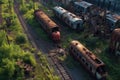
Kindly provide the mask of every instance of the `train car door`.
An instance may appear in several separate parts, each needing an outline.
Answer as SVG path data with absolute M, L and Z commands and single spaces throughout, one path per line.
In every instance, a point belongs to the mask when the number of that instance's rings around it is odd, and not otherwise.
M 83 29 L 82 24 L 82 22 L 80 21 L 76 23 L 76 30 L 82 30 Z
M 106 74 L 105 68 L 104 64 L 103 66 L 99 66 L 96 70 L 95 77 L 98 79 L 96 80 L 101 80 L 102 79 L 104 74 Z
M 118 55 L 120 55 L 120 42 L 117 42 L 116 45 L 116 50 L 115 54 Z

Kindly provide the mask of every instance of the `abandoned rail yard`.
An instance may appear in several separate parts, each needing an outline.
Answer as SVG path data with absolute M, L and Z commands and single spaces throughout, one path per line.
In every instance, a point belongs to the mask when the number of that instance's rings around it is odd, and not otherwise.
M 0 80 L 120 80 L 120 0 L 0 0 Z

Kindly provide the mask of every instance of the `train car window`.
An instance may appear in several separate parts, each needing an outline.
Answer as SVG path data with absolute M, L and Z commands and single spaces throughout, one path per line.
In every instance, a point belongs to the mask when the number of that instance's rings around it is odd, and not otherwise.
M 116 54 L 120 55 L 120 42 L 117 42 L 116 45 Z
M 68 25 L 69 24 L 69 20 L 67 20 Z
M 115 23 L 116 28 L 120 28 L 120 19 L 119 21 L 117 21 L 116 25 Z
M 71 50 L 73 50 L 73 47 L 71 45 Z
M 92 71 L 92 67 L 90 65 L 90 71 Z
M 99 67 L 98 67 L 96 71 L 97 71 L 97 72 L 102 74 L 106 72 L 105 67 L 106 66 L 101 66 Z
M 77 53 L 76 54 L 79 58 L 79 54 Z
M 78 11 L 80 8 L 81 7 L 77 7 Z
M 100 60 L 96 58 L 94 61 L 99 64 L 101 64 L 101 61 Z
M 71 27 L 73 27 L 73 23 L 71 23 Z
M 77 28 L 81 27 L 80 26 L 80 23 L 77 23 Z
M 80 52 L 78 56 L 81 60 L 82 56 L 80 54 Z
M 86 61 L 86 66 L 88 66 L 88 63 Z
M 77 53 L 75 52 L 77 51 L 73 50 L 74 53 Z
M 67 17 L 64 16 L 64 19 L 62 19 L 66 22 L 67 21 Z
M 84 51 L 86 51 L 86 48 L 83 48 Z
M 60 18 L 62 18 L 62 15 L 60 15 Z
M 82 61 L 85 62 L 85 61 L 82 57 Z

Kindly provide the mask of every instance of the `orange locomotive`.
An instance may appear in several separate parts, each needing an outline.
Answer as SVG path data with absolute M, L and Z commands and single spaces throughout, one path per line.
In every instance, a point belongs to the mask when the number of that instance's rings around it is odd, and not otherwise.
M 107 72 L 105 70 L 105 64 L 99 59 L 91 52 L 79 42 L 75 40 L 71 41 L 69 49 L 69 53 L 83 65 L 97 80 L 106 80 Z
M 47 32 L 52 39 L 53 41 L 58 42 L 60 41 L 60 35 L 59 26 L 54 22 L 41 10 L 35 10 L 34 13 L 35 18 L 36 18 L 41 25 L 43 29 Z

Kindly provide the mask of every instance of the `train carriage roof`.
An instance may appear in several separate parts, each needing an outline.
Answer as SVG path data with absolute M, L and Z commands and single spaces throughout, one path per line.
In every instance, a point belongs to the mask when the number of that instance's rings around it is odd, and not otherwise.
M 63 8 L 59 6 L 57 6 L 52 9 L 56 10 L 59 14 L 62 14 L 68 11 Z
M 69 19 L 69 21 L 70 21 L 74 23 L 75 22 L 79 20 L 80 21 L 81 21 L 83 20 L 79 17 L 78 17 L 74 14 L 70 12 L 69 12 L 63 8 L 59 6 L 55 6 L 57 7 L 54 7 L 54 11 L 55 10 L 60 14 L 65 14 L 63 15 Z
M 47 24 L 45 25 L 49 26 L 49 28 L 52 28 L 57 27 L 57 24 L 50 19 L 42 10 L 37 10 L 36 12 L 35 10 L 35 14 L 39 19 L 43 20 L 44 24 Z
M 101 65 L 104 65 L 104 63 L 98 58 L 90 51 L 85 47 L 78 41 L 77 40 L 73 40 L 72 42 L 71 40 L 71 45 L 75 47 L 78 51 L 80 51 L 81 54 L 88 60 L 89 60 L 90 64 L 91 62 L 93 66 L 94 64 L 96 68 L 97 67 Z
M 79 20 L 79 21 L 83 21 L 82 20 L 81 18 L 76 16 L 75 14 L 69 12 L 65 14 L 67 15 L 66 16 L 70 19 L 69 20 L 74 23 L 75 22 Z
M 93 5 L 94 4 L 89 3 L 85 1 L 81 1 L 79 2 L 75 2 L 73 3 L 84 8 L 87 8 Z
M 106 15 L 106 18 L 111 21 L 115 23 L 120 20 L 120 15 L 116 14 L 114 14 L 110 13 Z

